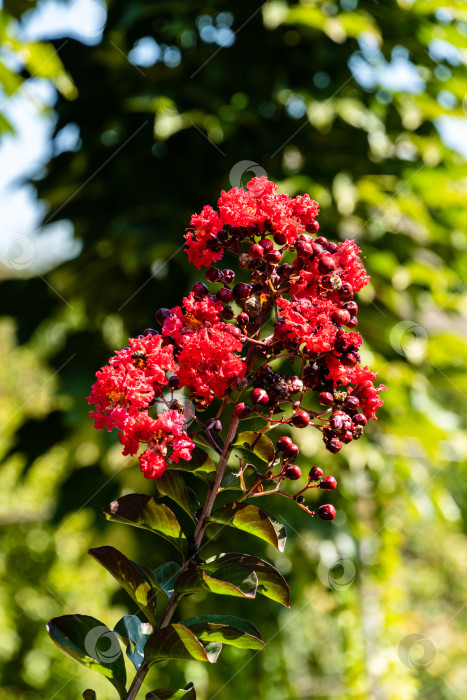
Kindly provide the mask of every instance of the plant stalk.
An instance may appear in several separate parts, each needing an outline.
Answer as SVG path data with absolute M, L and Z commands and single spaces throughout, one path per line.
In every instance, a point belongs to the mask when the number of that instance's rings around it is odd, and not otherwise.
M 134 700 L 136 697 L 143 683 L 147 673 L 149 669 L 149 665 L 144 660 L 140 666 L 134 678 L 127 695 L 125 700 Z
M 205 521 L 209 516 L 212 510 L 225 470 L 232 449 L 231 444 L 235 436 L 239 423 L 239 419 L 233 415 L 231 419 L 224 446 L 220 457 L 215 480 L 210 489 L 203 507 L 202 512 L 195 530 L 194 536 L 197 547 L 199 547 L 203 538 L 206 527 Z M 140 689 L 149 670 L 149 666 L 144 660 L 136 673 L 125 700 L 134 700 Z M 158 629 L 162 629 L 168 625 L 174 613 L 180 599 L 178 594 L 174 592 L 169 600 Z M 182 573 L 187 567 L 188 561 L 182 566 Z
M 239 418 L 234 415 L 232 415 L 228 431 L 222 452 L 220 457 L 215 480 L 209 492 L 195 530 L 194 535 L 195 542 L 198 548 L 200 546 L 206 526 L 205 522 L 210 514 L 222 480 L 229 457 L 232 449 L 231 444 L 235 436 L 239 422 Z

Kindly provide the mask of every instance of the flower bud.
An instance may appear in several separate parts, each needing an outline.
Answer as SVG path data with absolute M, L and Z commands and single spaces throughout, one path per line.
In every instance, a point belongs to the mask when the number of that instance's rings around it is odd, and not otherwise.
M 333 520 L 336 515 L 336 511 L 334 507 L 330 504 L 326 504 L 319 507 L 318 511 L 318 515 L 320 519 L 325 520 Z
M 235 416 L 240 419 L 244 419 L 248 417 L 251 413 L 251 409 L 247 404 L 243 403 L 239 403 L 234 407 L 234 411 L 233 411 Z
M 309 477 L 311 481 L 316 481 L 320 479 L 323 475 L 323 471 L 320 467 L 316 466 L 312 467 L 309 473 Z
M 335 490 L 337 487 L 337 483 L 336 479 L 332 476 L 326 476 L 321 479 L 319 486 L 322 490 L 331 491 Z
M 286 479 L 295 480 L 299 479 L 301 476 L 301 470 L 299 466 L 297 465 L 288 465 L 285 470 L 284 475 Z

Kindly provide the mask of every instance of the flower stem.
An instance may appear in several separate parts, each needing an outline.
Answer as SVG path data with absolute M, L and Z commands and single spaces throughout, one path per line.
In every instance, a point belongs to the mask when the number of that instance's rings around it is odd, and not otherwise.
M 224 446 L 220 457 L 215 480 L 210 489 L 208 494 L 194 534 L 195 541 L 198 549 L 203 538 L 206 527 L 206 520 L 210 514 L 222 480 L 229 457 L 232 449 L 231 444 L 235 436 L 238 427 L 239 419 L 233 415 L 231 419 Z M 134 700 L 136 697 L 143 683 L 149 669 L 147 662 L 143 661 L 136 674 L 131 685 L 125 700 Z M 169 600 L 158 629 L 162 629 L 168 625 L 180 600 L 180 596 L 174 591 Z M 190 560 L 187 560 L 183 566 L 181 571 L 185 571 Z
M 239 418 L 234 415 L 232 415 L 223 450 L 220 457 L 215 480 L 209 492 L 195 530 L 194 534 L 195 544 L 199 547 L 203 537 L 206 526 L 206 520 L 210 514 L 222 480 L 232 447 L 231 444 L 235 436 L 239 422 Z
M 149 667 L 146 661 L 143 661 L 140 666 L 134 678 L 127 695 L 125 700 L 134 700 L 138 693 L 149 669 Z

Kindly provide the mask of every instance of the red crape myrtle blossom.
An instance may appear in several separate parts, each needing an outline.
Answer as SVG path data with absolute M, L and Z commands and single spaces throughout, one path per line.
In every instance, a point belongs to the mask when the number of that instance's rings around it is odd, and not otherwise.
M 162 333 L 166 338 L 170 338 L 175 342 L 174 351 L 179 368 L 177 374 L 180 387 L 188 387 L 197 402 L 203 405 L 210 405 L 214 397 L 223 398 L 229 388 L 246 374 L 246 363 L 235 353 L 242 352 L 241 331 L 235 326 L 219 321 L 224 308 L 217 299 L 208 295 L 205 287 L 205 294 L 197 301 L 193 292 L 183 300 L 183 309 L 179 306 L 173 308 L 164 322 Z
M 99 372 L 89 400 L 97 408 L 92 414 L 97 428 L 117 428 L 126 454 L 135 455 L 144 444 L 139 460 L 146 477 L 158 478 L 170 460 L 190 459 L 193 443 L 184 430 L 177 402 L 163 395 L 163 388 L 183 390 L 192 402 L 195 420 L 213 449 L 220 449 L 211 432 L 221 432 L 224 411 L 235 420 L 255 418 L 256 422 L 251 428 L 264 434 L 273 429 L 278 438 L 274 457 L 265 472 L 248 483 L 241 468 L 238 474 L 245 499 L 276 492 L 295 500 L 304 510 L 325 520 L 333 519 L 336 511 L 329 503 L 312 512 L 304 502 L 304 491 L 317 487 L 326 492 L 336 489 L 337 481 L 315 466 L 306 477 L 304 465 L 297 464 L 299 449 L 283 431 L 291 427 L 320 431 L 326 449 L 335 454 L 345 445 L 360 438 L 368 421 L 383 404 L 380 394 L 387 387 L 374 385 L 375 373 L 361 365 L 360 348 L 363 341 L 356 329 L 358 306 L 353 296 L 369 282 L 359 248 L 353 240 L 336 243 L 319 234 L 318 204 L 305 193 L 293 197 L 277 191 L 277 185 L 264 176 L 250 180 L 246 189 L 235 187 L 220 194 L 217 210 L 207 204 L 200 213 L 192 216 L 185 238 L 188 258 L 200 270 L 204 265 L 206 283 L 198 281 L 180 306 L 155 312 L 162 329 L 160 336 L 150 329 L 120 352 Z M 241 268 L 244 277 L 238 280 L 234 271 L 213 266 L 226 254 L 233 257 L 233 267 Z M 307 482 L 292 496 L 279 490 L 283 481 L 299 483 L 302 478 Z M 204 425 L 197 414 L 218 401 L 217 414 Z M 158 407 L 164 411 L 158 419 L 154 411 Z
M 98 430 L 106 427 L 109 431 L 115 427 L 120 431 L 119 438 L 124 448 L 123 455 L 136 455 L 141 443 L 145 443 L 147 449 L 139 457 L 141 469 L 148 478 L 160 477 L 167 465 L 166 459 L 169 446 L 171 449 L 170 460 L 177 463 L 179 458 L 189 460 L 194 444 L 183 430 L 184 418 L 175 410 L 168 410 L 156 419 L 152 418 L 147 411 L 148 407 L 155 403 L 169 381 L 166 372 L 174 372 L 177 368 L 173 356 L 173 348 L 169 345 L 165 345 L 163 339 L 154 330 L 148 330 L 147 335 L 129 339 L 129 346 L 116 353 L 110 360 L 108 364 L 96 373 L 97 380 L 87 401 L 96 406 L 96 410 L 90 413 Z
M 138 451 L 141 443 L 147 443 L 147 448 L 139 457 L 140 468 L 147 478 L 156 478 L 161 476 L 167 465 L 166 461 L 168 448 L 171 447 L 170 461 L 177 463 L 180 458 L 186 460 L 190 459 L 194 444 L 183 430 L 185 419 L 178 411 L 170 409 L 165 411 L 155 420 L 149 416 L 147 412 L 141 412 L 136 417 L 130 418 L 126 424 L 123 432 L 119 434 L 119 438 L 124 447 L 123 455 L 135 455 Z
M 246 375 L 246 363 L 234 353 L 241 351 L 242 347 L 239 330 L 225 323 L 220 323 L 211 328 L 204 328 L 184 338 L 181 351 L 177 357 L 179 365 L 178 377 L 180 381 L 180 385 L 188 387 L 195 397 L 202 397 L 208 406 L 214 397 L 223 398 L 232 384 L 236 384 Z
M 166 372 L 176 370 L 172 348 L 163 346 L 162 337 L 149 333 L 147 336 L 129 340 L 129 346 L 116 353 L 107 365 L 96 373 L 97 380 L 87 401 L 96 406 L 96 410 L 90 414 L 95 421 L 96 430 L 105 427 L 110 431 L 114 426 L 120 429 L 125 421 L 125 411 L 128 415 L 134 415 L 139 409 L 146 408 L 156 396 L 161 394 L 163 386 L 168 383 Z

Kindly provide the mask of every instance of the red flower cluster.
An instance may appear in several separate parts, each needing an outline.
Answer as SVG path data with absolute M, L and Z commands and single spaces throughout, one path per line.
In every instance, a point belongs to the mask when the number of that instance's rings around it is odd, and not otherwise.
M 179 458 L 189 459 L 194 444 L 183 430 L 184 417 L 174 410 L 166 410 L 156 420 L 149 415 L 148 409 L 162 395 L 163 387 L 169 383 L 166 372 L 174 372 L 177 368 L 173 355 L 173 348 L 169 345 L 164 345 L 163 338 L 150 328 L 147 335 L 129 339 L 129 346 L 116 353 L 110 360 L 108 364 L 96 373 L 97 379 L 87 400 L 97 408 L 89 414 L 94 419 L 96 429 L 106 428 L 110 431 L 115 427 L 120 431 L 119 438 L 124 447 L 123 455 L 136 455 L 142 442 L 148 447 L 139 457 L 141 469 L 148 478 L 160 477 L 166 466 L 166 459 L 177 463 Z M 172 450 L 168 458 L 168 446 Z
M 197 411 L 206 409 L 216 398 L 235 402 L 234 413 L 239 417 L 262 416 L 269 426 L 280 424 L 304 428 L 310 426 L 321 431 L 326 448 L 333 453 L 361 435 L 365 425 L 383 403 L 379 393 L 387 387 L 374 387 L 375 373 L 360 364 L 361 337 L 356 331 L 358 307 L 352 297 L 369 282 L 356 242 L 347 240 L 338 244 L 317 235 L 319 206 L 307 195 L 292 197 L 277 192 L 277 186 L 265 177 L 251 179 L 246 190 L 237 187 L 220 194 L 217 211 L 209 206 L 193 217 L 185 239 L 188 258 L 198 269 L 207 265 L 206 279 L 214 288 L 198 281 L 181 305 L 155 313 L 162 326 L 162 337 L 151 331 L 146 336 L 130 340 L 130 347 L 119 352 L 98 374 L 89 401 L 97 406 L 93 415 L 97 428 L 117 428 L 126 454 L 136 454 L 142 442 L 147 446 L 140 458 L 141 467 L 148 478 L 161 475 L 168 460 L 189 459 L 193 443 L 183 429 L 183 419 L 162 394 L 163 387 L 186 389 Z M 298 447 L 284 442 L 281 471 L 277 478 L 299 479 L 301 470 L 289 461 L 297 457 Z M 230 251 L 250 278 L 235 284 L 235 271 L 211 266 Z M 270 365 L 283 356 L 296 363 L 292 375 L 282 374 Z M 317 466 L 309 484 L 328 490 L 336 487 L 332 476 L 316 481 Z M 165 412 L 158 418 L 149 414 L 151 404 L 165 405 Z M 332 519 L 332 506 L 325 506 L 321 518 Z M 266 336 L 263 321 L 272 321 L 272 332 Z M 322 408 L 311 406 L 313 392 Z
M 147 478 L 157 478 L 161 476 L 167 465 L 166 460 L 169 446 L 171 448 L 170 461 L 177 463 L 179 459 L 190 460 L 194 444 L 183 430 L 185 419 L 178 411 L 170 409 L 165 411 L 155 420 L 149 416 L 146 411 L 128 419 L 123 431 L 119 436 L 120 441 L 124 447 L 123 455 L 136 455 L 141 443 L 147 443 L 147 449 L 140 455 L 139 460 L 142 471 Z
M 231 385 L 244 377 L 246 372 L 246 363 L 234 353 L 242 352 L 241 331 L 234 326 L 220 321 L 223 305 L 215 298 L 209 297 L 207 287 L 203 284 L 199 291 L 202 296 L 197 301 L 193 292 L 183 300 L 183 309 L 179 306 L 171 309 L 163 325 L 162 334 L 174 342 L 178 369 L 177 375 L 180 387 L 188 387 L 198 405 L 205 406 L 210 405 L 214 397 L 223 398 Z
M 283 243 L 294 244 L 299 233 L 305 230 L 315 232 L 320 228 L 315 220 L 319 210 L 318 204 L 307 195 L 296 196 L 295 200 L 284 194 L 277 194 L 277 186 L 264 176 L 250 180 L 247 191 L 240 188 L 233 188 L 227 192 L 223 191 L 218 201 L 219 214 L 209 206 L 205 206 L 200 214 L 194 215 L 191 220 L 191 230 L 186 234 L 188 258 L 199 269 L 203 266 L 208 266 L 221 259 L 225 248 L 231 248 L 239 250 L 238 246 L 245 234 L 244 230 L 252 226 L 257 233 L 276 233 L 283 238 Z M 226 230 L 225 226 L 241 230 Z

